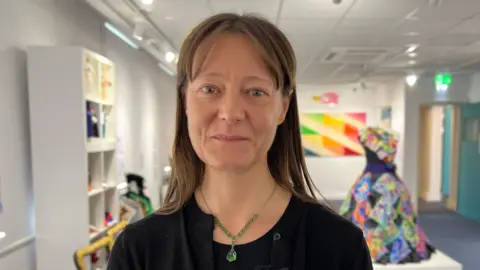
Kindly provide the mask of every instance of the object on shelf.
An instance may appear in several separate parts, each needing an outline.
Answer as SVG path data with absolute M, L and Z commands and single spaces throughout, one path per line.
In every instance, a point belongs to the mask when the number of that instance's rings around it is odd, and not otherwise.
M 101 99 L 104 100 L 109 99 L 110 89 L 112 86 L 113 85 L 109 77 L 111 67 L 107 65 L 103 64 L 102 63 L 101 78 L 102 82 L 101 83 Z
M 118 236 L 128 224 L 129 223 L 125 221 L 121 221 L 109 229 L 106 234 L 107 236 L 112 238 L 113 240 L 114 241 L 110 242 L 109 250 L 111 250 L 113 247 L 114 242 Z
M 99 131 L 98 124 L 99 126 L 99 121 L 96 110 L 93 108 L 92 103 L 87 101 L 86 104 L 86 108 L 87 134 L 87 138 L 98 137 L 99 137 Z
M 110 223 L 114 221 L 113 218 L 112 214 L 110 212 L 106 211 L 105 214 L 104 226 L 107 227 L 108 227 Z
M 92 264 L 96 264 L 99 260 L 99 258 L 97 254 L 97 252 L 95 252 L 91 254 L 91 262 Z
M 87 133 L 87 138 L 93 137 L 93 121 L 92 117 L 91 106 L 90 102 L 86 102 L 86 121 L 87 127 L 86 125 Z
M 91 93 L 95 90 L 96 86 L 95 80 L 96 74 L 94 66 L 92 62 L 94 62 L 93 61 L 90 56 L 87 55 L 85 58 L 84 67 L 84 75 L 86 86 L 86 95 L 95 95 L 95 93 Z
M 110 247 L 114 245 L 111 243 L 115 240 L 111 237 L 105 236 L 91 244 L 81 249 L 77 250 L 74 254 L 74 263 L 76 267 L 77 270 L 87 270 L 87 268 L 84 261 L 84 258 L 95 253 L 100 250 L 104 248 L 107 249 L 107 253 L 110 253 Z
M 130 173 L 126 175 L 128 186 L 128 191 L 125 196 L 132 199 L 141 205 L 144 216 L 150 215 L 153 212 L 153 208 L 151 204 L 150 199 L 145 195 L 143 191 L 145 188 L 144 183 L 145 181 L 143 177 L 139 175 Z

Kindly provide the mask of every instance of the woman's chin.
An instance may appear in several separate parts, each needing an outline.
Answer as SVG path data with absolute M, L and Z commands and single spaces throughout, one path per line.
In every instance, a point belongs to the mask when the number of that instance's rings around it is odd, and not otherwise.
M 224 157 L 226 158 L 217 158 L 213 160 L 208 160 L 207 164 L 211 167 L 217 170 L 223 171 L 240 172 L 248 170 L 253 166 L 254 162 L 254 160 L 250 158 L 249 159 L 245 158 L 237 157 L 238 158 L 232 157 L 228 157 L 230 158 Z

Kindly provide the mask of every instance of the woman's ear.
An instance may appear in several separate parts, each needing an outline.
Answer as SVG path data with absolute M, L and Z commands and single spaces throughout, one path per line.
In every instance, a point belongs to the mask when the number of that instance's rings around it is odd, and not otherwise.
M 289 106 L 291 101 L 291 94 L 290 94 L 287 96 L 282 98 L 282 111 L 278 120 L 278 125 L 280 125 L 285 121 L 287 113 L 288 113 Z

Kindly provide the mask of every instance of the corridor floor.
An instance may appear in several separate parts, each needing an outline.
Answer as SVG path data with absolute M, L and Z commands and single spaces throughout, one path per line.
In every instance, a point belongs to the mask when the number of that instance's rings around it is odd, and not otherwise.
M 468 220 L 454 213 L 448 211 L 438 204 L 432 204 L 419 202 L 419 210 L 420 222 L 431 242 L 434 246 L 463 265 L 463 270 L 480 270 L 480 223 Z M 329 205 L 335 210 L 338 211 L 342 201 L 329 201 Z

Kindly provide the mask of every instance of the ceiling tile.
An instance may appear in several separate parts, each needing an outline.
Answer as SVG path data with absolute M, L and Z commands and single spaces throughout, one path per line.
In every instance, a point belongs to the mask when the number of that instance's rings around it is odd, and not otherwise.
M 446 32 L 460 21 L 452 19 L 436 18 L 438 19 L 431 20 L 425 19 L 421 19 L 405 20 L 396 27 L 390 32 L 393 34 L 404 34 L 408 35 L 408 33 L 417 33 L 423 35 L 429 36 L 441 33 Z
M 480 12 L 480 1 L 476 0 L 443 0 L 441 6 L 433 6 L 424 4 L 415 15 L 417 17 L 421 19 L 441 18 L 444 19 L 460 19 L 469 17 Z M 428 1 L 422 1 L 425 3 Z
M 334 4 L 329 0 L 285 0 L 282 8 L 281 17 L 283 19 L 313 18 L 339 18 L 347 11 L 349 6 L 353 3 L 353 0 L 345 0 L 339 5 Z
M 182 20 L 186 18 L 189 20 L 192 19 L 204 18 L 212 15 L 213 13 L 207 0 L 175 0 L 173 1 L 155 1 L 153 10 L 151 11 L 150 16 L 153 19 L 173 19 Z
M 368 33 L 382 34 L 387 32 L 391 29 L 397 24 L 398 20 L 391 19 L 361 18 L 352 18 L 348 19 L 345 19 L 338 25 L 336 29 L 335 29 L 337 33 L 348 34 L 359 34 L 363 33 L 370 34 Z
M 214 13 L 231 12 L 236 13 L 244 13 L 249 12 L 258 14 L 268 19 L 273 20 L 277 17 L 279 6 L 280 0 L 260 0 L 262 1 L 254 0 L 245 0 L 241 1 L 235 0 L 210 0 L 211 5 Z
M 286 34 L 292 36 L 303 36 L 301 37 L 307 36 L 320 37 L 331 32 L 333 27 L 336 23 L 336 19 L 280 19 L 278 27 Z
M 480 41 L 480 34 L 470 34 L 454 33 L 451 33 L 447 34 L 441 35 L 428 39 L 427 43 L 428 45 L 437 46 L 467 46 L 479 41 Z
M 365 47 L 372 46 L 376 43 L 375 42 L 379 37 L 380 36 L 375 36 L 376 33 L 364 34 L 360 33 L 356 34 L 346 34 L 338 33 L 329 38 L 329 40 L 328 44 L 329 44 L 333 47 Z
M 416 0 L 359 0 L 355 6 L 352 9 L 347 16 L 347 18 L 366 18 L 368 19 L 373 18 L 388 18 L 397 19 L 406 17 L 410 13 L 416 9 L 422 1 Z
M 204 19 L 200 18 L 192 19 L 172 19 L 156 18 L 155 22 L 161 30 L 175 45 L 179 49 L 184 39 L 193 28 Z
M 426 43 L 426 41 L 427 37 L 422 35 L 417 36 L 399 35 L 395 35 L 391 34 L 393 35 L 387 35 L 378 40 L 376 44 L 379 46 L 391 47 L 406 46 L 410 44 L 417 44 L 422 45 Z
M 480 33 L 480 26 L 479 28 L 480 22 L 480 16 L 475 16 L 475 17 L 465 21 L 464 22 L 459 24 L 453 28 L 452 27 L 451 32 L 458 33 Z
M 325 80 L 326 78 L 330 78 L 332 74 L 343 66 L 342 64 L 334 63 L 329 63 L 327 64 L 320 61 L 313 61 L 303 73 L 298 76 L 298 83 L 302 84 L 306 84 L 317 83 L 321 80 Z
M 314 38 L 310 36 L 297 36 L 294 38 L 287 36 L 291 44 L 294 49 L 297 61 L 297 70 L 300 72 L 305 69 L 306 65 L 311 61 L 312 56 L 319 52 L 324 46 L 324 40 L 320 38 Z

